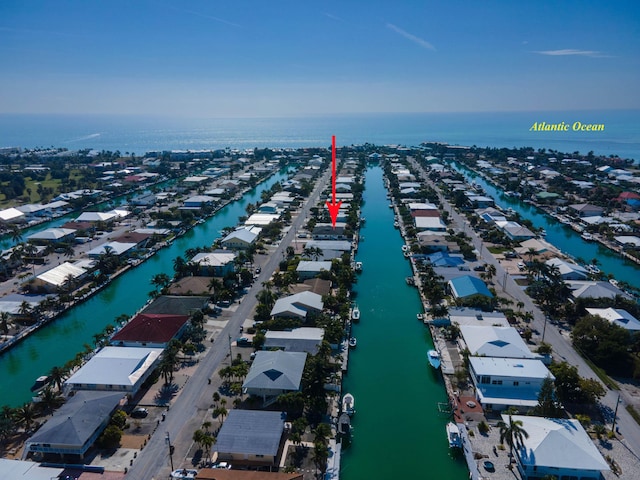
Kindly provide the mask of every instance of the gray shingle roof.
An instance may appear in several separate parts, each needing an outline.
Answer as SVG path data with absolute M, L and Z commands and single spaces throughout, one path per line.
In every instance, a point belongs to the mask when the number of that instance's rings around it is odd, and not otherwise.
M 213 451 L 224 453 L 236 453 L 260 455 L 277 455 L 281 438 L 284 428 L 284 419 L 286 415 L 284 412 L 277 412 L 233 409 L 229 413 L 218 435 L 216 443 L 213 447 Z
M 298 390 L 300 386 L 301 379 L 307 355 L 306 352 L 261 351 L 260 351 L 256 355 L 256 356 L 244 383 L 243 387 L 253 389 Z
M 27 445 L 37 443 L 45 443 L 55 445 L 62 445 L 79 450 L 82 454 L 90 445 L 85 444 L 102 424 L 106 421 L 124 396 L 124 392 L 114 392 L 80 391 L 72 397 L 27 441 Z

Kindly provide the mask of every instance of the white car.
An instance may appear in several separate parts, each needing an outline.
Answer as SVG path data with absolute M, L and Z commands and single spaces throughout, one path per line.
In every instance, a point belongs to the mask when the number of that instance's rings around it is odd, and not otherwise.
M 229 464 L 226 462 L 218 462 L 220 463 L 216 463 L 210 468 L 219 469 L 230 469 L 232 468 L 231 464 Z
M 171 474 L 171 478 L 183 480 L 181 479 L 195 479 L 198 473 L 198 470 L 192 469 L 176 469 L 178 470 L 174 470 Z

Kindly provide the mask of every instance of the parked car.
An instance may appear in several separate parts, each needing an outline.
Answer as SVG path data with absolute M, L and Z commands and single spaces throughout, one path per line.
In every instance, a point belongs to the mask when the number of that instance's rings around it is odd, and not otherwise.
M 236 339 L 236 342 L 237 346 L 242 347 L 246 347 L 251 346 L 251 342 L 248 338 L 244 337 L 240 337 Z
M 479 265 L 473 268 L 474 271 L 478 271 L 480 272 L 485 271 L 485 266 L 483 265 Z
M 134 409 L 131 414 L 131 417 L 136 418 L 145 418 L 148 414 L 149 413 L 147 409 L 142 407 L 137 407 L 139 408 Z

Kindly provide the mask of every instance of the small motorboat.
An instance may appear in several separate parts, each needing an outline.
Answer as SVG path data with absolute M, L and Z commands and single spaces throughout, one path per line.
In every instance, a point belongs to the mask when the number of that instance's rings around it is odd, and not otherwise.
M 584 232 L 581 234 L 581 238 L 586 241 L 593 241 L 595 240 L 594 236 L 590 233 L 586 232 Z
M 454 422 L 449 422 L 446 426 L 447 435 L 450 448 L 462 448 L 462 438 L 460 435 L 460 431 L 458 426 Z
M 356 348 L 357 344 L 357 339 L 354 337 L 350 337 L 348 343 L 350 348 Z
M 342 413 L 339 418 L 338 421 L 338 429 L 339 433 L 346 435 L 350 433 L 351 427 L 350 420 L 351 422 L 349 415 L 345 413 Z
M 400 225 L 398 221 L 395 221 L 394 224 L 394 228 L 399 228 Z
M 355 412 L 355 400 L 353 395 L 349 393 L 347 393 L 343 396 L 342 403 L 342 412 L 347 414 L 350 416 L 354 414 Z
M 30 390 L 33 392 L 38 392 L 42 390 L 48 385 L 50 377 L 46 375 L 37 378 Z
M 441 358 L 440 354 L 437 350 L 433 349 L 432 349 L 428 351 L 428 360 L 431 366 L 436 369 L 439 369 L 441 364 Z
M 359 321 L 360 317 L 360 311 L 357 305 L 353 307 L 351 316 L 353 321 Z
M 416 316 L 418 320 L 423 321 L 424 319 L 424 314 L 420 313 L 419 312 Z
M 410 246 L 405 244 L 406 245 L 402 245 L 402 248 L 401 246 L 403 252 L 408 252 L 412 249 L 411 248 Z
M 362 262 L 358 261 L 354 263 L 354 270 L 357 272 L 361 272 L 362 270 L 362 266 L 363 266 Z

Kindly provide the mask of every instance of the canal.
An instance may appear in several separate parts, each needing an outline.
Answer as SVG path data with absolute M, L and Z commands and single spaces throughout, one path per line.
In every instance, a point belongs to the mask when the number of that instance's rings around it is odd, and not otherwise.
M 354 395 L 356 412 L 352 418 L 353 432 L 351 444 L 342 451 L 341 477 L 346 480 L 386 480 L 400 476 L 415 476 L 428 478 L 459 479 L 469 478 L 465 461 L 451 458 L 445 431 L 447 416 L 438 412 L 438 403 L 448 401 L 440 373 L 433 371 L 427 361 L 427 351 L 433 346 L 428 329 L 415 317 L 423 310 L 416 289 L 407 285 L 404 279 L 412 274 L 410 264 L 404 259 L 401 249 L 403 242 L 398 230 L 394 229 L 393 212 L 388 206 L 381 167 L 375 165 L 366 171 L 363 209 L 361 214 L 367 219 L 360 232 L 364 239 L 359 246 L 357 260 L 363 262 L 363 270 L 355 287 L 357 303 L 361 311 L 361 322 L 353 326 L 353 335 L 357 337 L 357 349 L 349 356 L 349 371 L 343 382 L 343 393 L 349 392 Z
M 588 242 L 582 239 L 580 235 L 568 226 L 541 211 L 537 207 L 523 202 L 516 198 L 505 196 L 503 191 L 487 181 L 476 173 L 457 163 L 450 163 L 456 170 L 464 175 L 467 179 L 483 187 L 487 195 L 494 198 L 496 204 L 502 208 L 511 208 L 519 213 L 523 218 L 531 221 L 536 228 L 543 228 L 547 231 L 545 239 L 564 253 L 575 258 L 580 258 L 589 263 L 596 257 L 600 269 L 606 274 L 613 274 L 618 281 L 623 281 L 635 287 L 640 289 L 640 265 L 625 259 L 596 242 Z
M 48 373 L 53 366 L 61 366 L 74 357 L 76 353 L 84 350 L 83 344 L 93 345 L 93 335 L 101 331 L 117 317 L 122 314 L 132 315 L 149 299 L 148 293 L 154 288 L 149 282 L 153 275 L 163 273 L 173 276 L 173 260 L 178 256 L 183 256 L 186 249 L 202 246 L 210 246 L 224 227 L 236 225 L 239 217 L 244 215 L 247 203 L 258 201 L 262 192 L 270 188 L 274 183 L 287 178 L 287 173 L 281 170 L 243 196 L 240 200 L 230 203 L 202 224 L 197 225 L 183 236 L 175 240 L 170 247 L 162 249 L 144 263 L 118 277 L 106 288 L 85 302 L 71 309 L 55 321 L 34 333 L 22 342 L 0 356 L 0 372 L 1 386 L 0 405 L 18 406 L 31 399 L 30 389 L 36 377 Z

